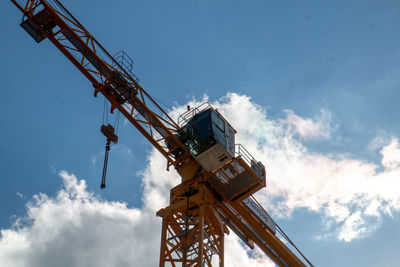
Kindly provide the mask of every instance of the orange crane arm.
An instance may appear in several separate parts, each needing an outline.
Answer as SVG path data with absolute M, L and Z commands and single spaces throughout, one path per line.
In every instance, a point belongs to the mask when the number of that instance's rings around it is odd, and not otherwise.
M 277 264 L 280 266 L 306 266 L 288 247 L 284 242 L 280 239 L 269 229 L 262 222 L 262 221 L 249 210 L 247 205 L 242 202 L 234 201 L 236 202 L 224 203 L 219 204 L 220 211 L 219 209 L 220 214 L 228 226 L 251 247 L 250 240 L 252 241 Z M 307 262 L 312 266 L 308 259 L 304 257 L 299 250 L 298 251 Z
M 183 160 L 188 157 L 188 150 L 176 136 L 179 127 L 174 121 L 139 84 L 136 78 L 128 67 L 124 65 L 123 59 L 119 61 L 112 56 L 102 46 L 58 0 L 54 0 L 53 6 L 47 0 L 24 0 L 25 4 L 20 4 L 21 1 L 11 0 L 23 13 L 24 17 L 21 25 L 38 43 L 47 37 L 93 84 L 95 97 L 99 93 L 103 94 L 111 104 L 111 112 L 117 108 L 154 146 L 167 158 L 168 167 L 172 165 L 178 168 L 183 164 Z
M 47 38 L 91 81 L 94 88 L 94 95 L 101 93 L 111 104 L 111 112 L 117 108 L 167 159 L 167 167 L 174 166 L 185 181 L 185 174 L 184 167 L 191 164 L 188 168 L 189 177 L 195 177 L 197 173 L 190 173 L 190 169 L 197 170 L 198 162 L 178 137 L 181 130 L 180 126 L 175 122 L 140 85 L 122 56 L 121 60 L 110 55 L 100 44 L 58 0 L 47 1 L 43 0 L 11 0 L 20 10 L 24 15 L 21 25 L 38 43 Z M 218 214 L 213 217 L 217 224 L 221 223 L 217 217 L 233 230 L 245 243 L 252 247 L 254 243 L 270 257 L 278 266 L 305 266 L 297 256 L 263 223 L 263 219 L 256 215 L 246 203 L 244 199 L 245 195 L 226 195 L 227 201 L 215 200 L 214 205 Z M 222 188 L 217 178 L 218 174 L 222 175 L 223 169 L 231 166 L 232 170 L 241 164 L 250 173 L 255 175 L 252 163 L 248 164 L 239 156 L 230 160 L 226 160 L 223 166 L 216 170 L 204 171 L 203 179 L 199 183 L 214 181 L 214 190 Z M 246 196 L 250 195 L 265 186 L 265 172 L 263 182 L 259 182 L 245 192 Z M 170 206 L 169 210 L 176 206 L 181 209 L 186 203 L 178 202 Z M 313 265 L 302 255 L 311 266 Z M 257 209 L 262 209 L 259 203 Z M 213 199 L 211 192 L 209 199 Z M 192 242 L 199 242 L 194 238 Z M 179 232 L 175 225 L 175 231 Z M 176 234 L 176 238 L 182 237 Z M 204 231 L 200 231 L 201 236 Z

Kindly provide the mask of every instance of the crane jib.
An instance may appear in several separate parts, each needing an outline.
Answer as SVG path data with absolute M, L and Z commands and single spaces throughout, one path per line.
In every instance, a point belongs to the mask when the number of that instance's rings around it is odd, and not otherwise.
M 179 143 L 168 128 L 160 121 L 160 116 L 155 113 L 146 106 L 145 101 L 136 97 L 141 90 L 141 96 L 148 95 L 140 86 L 129 71 L 123 68 L 84 28 L 63 6 L 62 11 L 66 12 L 69 21 L 65 17 L 58 16 L 59 12 L 46 1 L 35 1 L 36 5 L 26 9 L 19 7 L 24 13 L 27 18 L 20 25 L 39 43 L 47 37 L 80 69 L 82 73 L 92 81 L 95 88 L 95 96 L 99 91 L 106 96 L 109 101 L 113 103 L 112 109 L 117 107 L 121 110 L 123 104 L 127 102 L 131 105 L 131 110 L 128 111 L 130 115 L 134 109 L 143 119 L 141 124 L 150 130 L 144 130 L 149 132 L 148 138 L 154 139 L 151 129 L 152 128 L 164 139 L 172 139 L 175 141 L 168 141 L 175 146 Z M 73 57 L 69 51 L 72 50 L 76 52 Z M 70 44 L 61 43 L 64 39 Z M 161 151 L 165 156 L 169 152 Z M 38 8 L 43 4 L 43 9 Z M 170 123 L 174 128 L 174 122 Z M 107 58 L 110 62 L 103 60 Z M 135 125 L 137 128 L 141 125 Z M 159 146 L 158 149 L 164 149 Z
M 219 112 L 196 112 L 190 121 L 185 117 L 188 127 L 177 124 L 141 86 L 131 71 L 132 63 L 124 64 L 119 62 L 104 49 L 101 45 L 73 16 L 58 0 L 49 1 L 43 0 L 11 0 L 24 14 L 21 26 L 37 43 L 47 38 L 91 81 L 95 89 L 95 96 L 100 91 L 111 104 L 111 112 L 117 108 L 168 160 L 167 167 L 174 166 L 182 177 L 190 177 L 179 185 L 171 189 L 170 204 L 166 209 L 169 213 L 159 211 L 163 219 L 160 266 L 170 263 L 174 265 L 183 260 L 183 264 L 195 263 L 199 266 L 212 265 L 211 256 L 216 255 L 220 258 L 219 267 L 223 266 L 224 248 L 224 234 L 228 232 L 228 226 L 252 249 L 256 245 L 262 250 L 279 266 L 305 266 L 303 262 L 282 242 L 276 234 L 283 235 L 298 251 L 308 263 L 312 265 L 287 237 L 255 199 L 248 197 L 266 185 L 265 180 L 265 166 L 257 161 L 241 146 L 235 148 L 234 136 L 236 132 Z M 105 178 L 110 141 L 118 141 L 105 131 L 108 140 L 106 148 L 102 187 L 105 186 Z M 213 122 L 210 132 L 204 131 L 204 120 Z
M 76 38 L 74 34 L 68 30 L 66 28 L 63 32 L 64 34 L 73 45 L 81 52 L 96 69 L 106 77 L 110 77 L 110 70 L 109 70 L 94 57 L 89 51 L 86 46 L 82 43 L 80 39 Z
M 158 121 L 156 121 L 153 114 L 140 105 L 133 103 L 133 105 L 138 113 L 139 113 L 151 123 L 151 124 L 163 138 L 167 138 L 171 136 L 169 132 L 168 132 L 160 125 Z
M 242 202 L 260 221 L 261 222 L 274 234 L 276 234 L 276 225 L 274 221 L 264 209 L 250 197 L 246 198 Z

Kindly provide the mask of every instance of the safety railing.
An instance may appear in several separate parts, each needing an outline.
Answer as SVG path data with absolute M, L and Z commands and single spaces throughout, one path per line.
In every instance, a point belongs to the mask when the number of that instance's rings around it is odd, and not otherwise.
M 238 157 L 238 156 L 242 157 L 242 158 L 250 167 L 253 163 L 253 165 L 257 162 L 253 156 L 240 144 L 235 144 L 235 156 Z
M 133 77 L 138 81 L 139 81 L 138 77 L 132 72 L 133 66 L 133 61 L 125 51 L 121 50 L 115 54 L 114 57 L 115 61 L 111 62 L 113 67 L 118 69 L 123 73 L 124 71 L 128 73 L 131 77 Z M 118 63 L 120 64 L 116 64 L 116 62 Z
M 194 108 L 188 107 L 188 109 L 185 113 L 181 114 L 178 118 L 178 126 L 180 127 L 184 126 L 187 122 L 197 114 L 205 110 L 209 109 L 213 109 L 213 108 L 209 102 L 205 102 L 203 103 L 197 107 Z
M 250 167 L 255 171 L 260 178 L 264 178 L 264 165 L 260 162 L 255 159 L 241 144 L 235 144 L 235 157 L 241 157 L 248 165 Z

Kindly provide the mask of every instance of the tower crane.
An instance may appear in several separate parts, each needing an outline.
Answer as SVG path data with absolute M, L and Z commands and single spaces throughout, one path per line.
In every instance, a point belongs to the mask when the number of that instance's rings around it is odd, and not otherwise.
M 224 235 L 232 231 L 248 246 L 252 249 L 256 246 L 262 251 L 278 266 L 313 266 L 310 262 L 295 246 L 253 196 L 253 194 L 266 186 L 266 174 L 264 164 L 258 161 L 240 144 L 235 144 L 235 130 L 219 111 L 207 103 L 187 110 L 176 122 L 169 115 L 140 85 L 132 70 L 131 59 L 123 52 L 113 56 L 102 46 L 58 0 L 10 0 L 24 14 L 20 26 L 38 43 L 46 39 L 50 40 L 82 73 L 93 84 L 94 96 L 101 94 L 111 103 L 111 112 L 118 109 L 167 160 L 167 169 L 173 167 L 181 177 L 181 183 L 170 190 L 169 206 L 159 210 L 156 215 L 162 218 L 161 241 L 159 267 L 170 266 L 224 266 Z M 119 141 L 112 128 L 105 126 L 101 129 L 107 138 L 107 145 Z M 281 238 L 291 245 L 291 250 Z

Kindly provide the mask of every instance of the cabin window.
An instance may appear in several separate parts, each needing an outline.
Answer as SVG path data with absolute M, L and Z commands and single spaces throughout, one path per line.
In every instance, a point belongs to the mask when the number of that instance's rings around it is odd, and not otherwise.
M 214 119 L 215 120 L 213 120 L 215 124 L 220 131 L 224 133 L 225 131 L 225 123 L 223 119 L 217 114 L 215 114 Z

